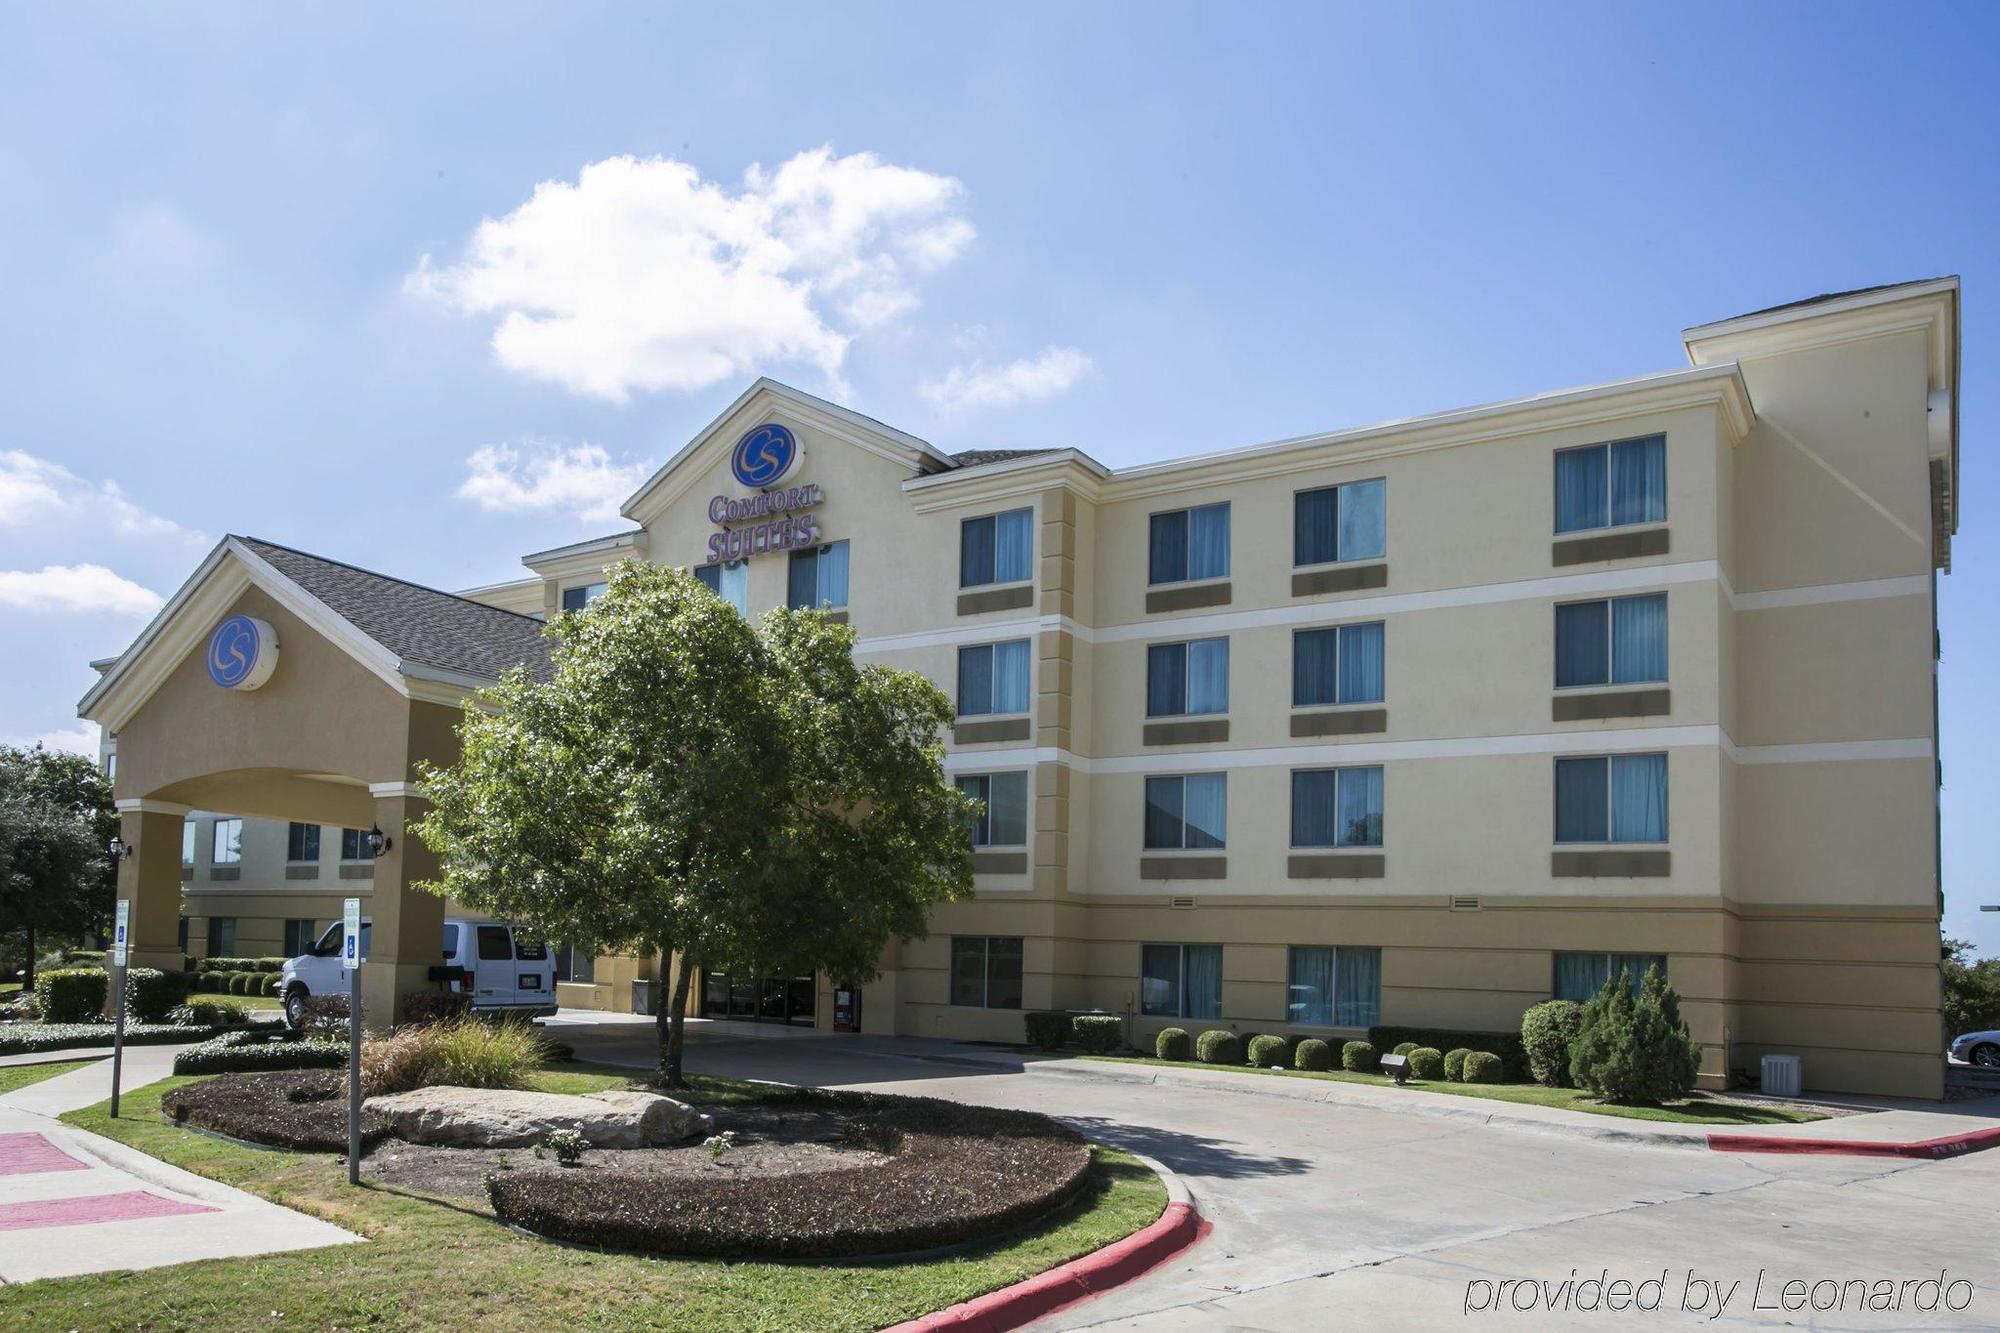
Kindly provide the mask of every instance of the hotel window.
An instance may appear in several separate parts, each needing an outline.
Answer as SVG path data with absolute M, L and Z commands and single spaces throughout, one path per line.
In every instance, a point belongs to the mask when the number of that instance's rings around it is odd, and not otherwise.
M 1296 493 L 1295 498 L 1295 565 L 1302 566 L 1383 557 L 1386 550 L 1386 480 L 1376 479 Z
M 1218 944 L 1143 944 L 1141 964 L 1141 1014 L 1148 1016 L 1208 1019 L 1221 1018 L 1222 947 Z
M 312 948 L 315 940 L 314 923 L 312 919 L 288 919 L 284 922 L 283 957 L 294 958 L 306 953 Z
M 1023 937 L 975 937 L 953 936 L 951 942 L 951 1001 L 952 1006 L 1018 1010 L 1022 1007 L 1022 975 Z
M 320 855 L 320 825 L 292 821 L 288 827 L 287 859 L 291 862 L 318 862 Z
M 1229 641 L 1225 637 L 1190 642 L 1149 645 L 1147 652 L 1147 716 L 1154 717 L 1226 713 L 1228 709 L 1229 677 Z
M 1144 845 L 1147 850 L 1220 849 L 1226 845 L 1226 776 L 1221 773 L 1148 777 L 1145 781 Z
M 595 949 L 577 946 L 558 946 L 555 951 L 555 978 L 557 982 L 588 984 L 594 982 Z
M 232 917 L 209 917 L 207 924 L 207 954 L 211 957 L 234 957 L 236 945 L 236 919 Z
M 1636 996 L 1648 970 L 1656 966 L 1665 980 L 1669 962 L 1665 954 L 1629 954 L 1590 952 L 1557 952 L 1554 956 L 1553 992 L 1556 999 L 1583 1002 L 1594 998 L 1609 980 L 1624 974 L 1630 992 Z
M 105 755 L 103 763 L 103 770 L 106 781 L 115 785 L 117 765 L 117 756 L 114 750 Z
M 605 581 L 563 589 L 561 596 L 561 609 L 566 612 L 580 611 L 603 596 L 608 588 Z
M 1664 593 L 1556 605 L 1555 610 L 1556 687 L 1659 682 L 1667 680 L 1667 599 Z
M 1295 847 L 1381 847 L 1383 826 L 1383 771 L 1380 766 L 1294 771 L 1292 777 L 1291 845 Z
M 961 527 L 961 587 L 968 588 L 1029 580 L 1032 576 L 1033 540 L 1033 509 L 1023 508 L 1007 512 L 963 520 Z
M 967 775 L 956 778 L 957 789 L 981 803 L 981 812 L 971 823 L 972 842 L 975 847 L 1008 847 L 1025 846 L 1027 839 L 1027 775 L 1024 771 L 984 775 Z
M 724 564 L 712 563 L 696 567 L 693 572 L 699 581 L 736 609 L 739 614 L 747 615 L 747 561 L 734 561 Z
M 965 716 L 1026 713 L 1029 707 L 1030 643 L 1024 639 L 960 648 L 958 655 L 958 715 Z
M 212 865 L 230 865 L 239 864 L 241 860 L 241 842 L 243 821 L 239 819 L 219 819 L 214 822 L 212 833 Z
M 1371 947 L 1294 947 L 1289 952 L 1287 1022 L 1295 1025 L 1366 1028 L 1380 1022 L 1380 949 Z
M 342 830 L 341 847 L 341 859 L 345 861 L 361 861 L 374 859 L 374 853 L 366 832 L 361 830 L 348 828 Z
M 197 831 L 196 823 L 192 820 L 184 820 L 182 834 L 181 863 L 184 868 L 194 865 Z
M 1555 760 L 1555 839 L 1557 843 L 1666 843 L 1668 824 L 1668 756 L 1658 753 L 1562 759 Z
M 1227 577 L 1230 572 L 1230 505 L 1225 503 L 1153 514 L 1150 518 L 1149 553 L 1149 583 L 1156 585 Z
M 185 916 L 180 916 L 178 920 L 177 935 L 177 948 L 184 957 L 188 949 L 189 931 L 189 919 Z
M 1666 520 L 1665 436 L 1653 436 L 1559 451 L 1554 455 L 1555 531 L 1559 534 Z
M 1293 702 L 1295 707 L 1383 701 L 1384 695 L 1384 623 L 1373 623 L 1297 631 L 1293 638 Z
M 845 539 L 813 549 L 793 551 L 790 555 L 788 577 L 788 607 L 792 609 L 846 608 L 849 600 L 849 543 Z

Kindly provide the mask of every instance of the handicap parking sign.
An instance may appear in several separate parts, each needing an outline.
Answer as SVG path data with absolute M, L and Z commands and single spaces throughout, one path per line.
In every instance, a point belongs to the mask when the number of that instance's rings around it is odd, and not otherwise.
M 357 897 L 344 900 L 342 959 L 343 968 L 350 971 L 356 969 L 362 960 L 359 952 L 361 931 L 360 901 Z

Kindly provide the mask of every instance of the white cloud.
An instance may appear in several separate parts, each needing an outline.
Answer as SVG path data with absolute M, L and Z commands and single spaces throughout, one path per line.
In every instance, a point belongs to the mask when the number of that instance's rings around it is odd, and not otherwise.
M 77 727 L 50 731 L 14 742 L 20 747 L 31 749 L 38 745 L 52 751 L 65 751 L 84 755 L 94 760 L 99 752 L 99 730 L 95 723 L 84 722 Z
M 491 344 L 502 366 L 583 394 L 623 402 L 632 391 L 693 390 L 787 361 L 817 367 L 836 388 L 852 336 L 914 308 L 921 280 L 953 261 L 973 240 L 974 228 L 961 214 L 963 187 L 953 178 L 889 164 L 866 152 L 837 157 L 824 147 L 796 155 L 772 172 L 752 165 L 738 190 L 703 179 L 692 166 L 669 158 L 616 157 L 585 165 L 576 182 L 545 181 L 511 214 L 479 223 L 460 262 L 438 268 L 426 254 L 405 286 L 470 314 L 498 316 Z
M 17 610 L 115 614 L 136 616 L 149 614 L 164 604 L 162 596 L 97 564 L 68 565 L 48 565 L 37 571 L 0 571 L 0 606 Z
M 645 463 L 615 463 L 602 447 L 591 444 L 564 446 L 529 440 L 521 445 L 488 445 L 480 448 L 467 458 L 468 475 L 456 494 L 489 511 L 563 510 L 594 521 L 616 519 L 619 506 L 651 473 Z
M 1019 402 L 1041 400 L 1067 391 L 1092 370 L 1094 364 L 1088 355 L 1074 347 L 1050 346 L 1037 355 L 993 367 L 980 362 L 954 367 L 939 379 L 921 386 L 920 393 L 942 412 L 1007 406 Z
M 93 526 L 122 535 L 149 538 L 177 538 L 204 545 L 207 538 L 132 502 L 115 481 L 91 482 L 60 464 L 17 450 L 0 451 L 0 526 L 19 526 L 40 518 L 59 517 L 72 526 Z

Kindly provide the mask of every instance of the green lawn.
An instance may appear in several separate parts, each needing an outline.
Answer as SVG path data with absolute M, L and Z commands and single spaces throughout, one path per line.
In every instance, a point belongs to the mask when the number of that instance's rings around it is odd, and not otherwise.
M 5 1094 L 38 1082 L 96 1063 L 92 1060 L 77 1060 L 37 1064 L 0 1066 L 0 1094 Z
M 161 1094 L 187 1079 L 172 1079 L 125 1094 L 122 1119 L 110 1122 L 102 1105 L 65 1116 L 66 1121 L 133 1145 L 164 1160 L 358 1231 L 375 1243 L 251 1259 L 210 1261 L 110 1277 L 81 1277 L 0 1288 L 0 1327 L 117 1329 L 362 1327 L 522 1329 L 870 1329 L 926 1313 L 1030 1276 L 1122 1237 L 1156 1219 L 1165 1205 L 1164 1189 L 1150 1170 L 1125 1154 L 1098 1149 L 1097 1181 L 1082 1208 L 1010 1240 L 921 1263 L 799 1265 L 684 1261 L 602 1253 L 529 1239 L 493 1223 L 482 1201 L 432 1199 L 370 1186 L 350 1188 L 335 1157 L 254 1149 L 176 1128 L 157 1114 Z M 540 1079 L 549 1090 L 584 1091 L 625 1085 L 633 1073 L 576 1064 Z M 711 1106 L 757 1096 L 756 1086 L 701 1079 L 689 1099 Z
M 1583 1090 L 1545 1087 L 1533 1084 L 1468 1084 L 1411 1080 L 1402 1090 L 1415 1094 L 1441 1094 L 1532 1105 L 1631 1119 L 1693 1124 L 1738 1125 L 1793 1124 L 1825 1119 L 1819 1112 L 1736 1102 L 1702 1096 L 1658 1106 L 1616 1105 L 1595 1101 Z M 1386 1076 L 1342 1071 L 1319 1072 L 1216 1066 L 1161 1060 L 1153 1057 L 1079 1055 L 1071 1058 L 1164 1067 L 1210 1069 L 1247 1075 L 1343 1082 L 1394 1088 L 1394 1080 Z
M 0 995 L 5 995 L 17 992 L 21 989 L 21 983 L 17 981 L 11 982 L 0 982 Z

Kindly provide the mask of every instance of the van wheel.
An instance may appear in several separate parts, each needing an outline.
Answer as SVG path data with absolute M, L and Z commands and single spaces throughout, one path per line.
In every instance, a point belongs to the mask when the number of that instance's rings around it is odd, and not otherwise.
M 294 985 L 285 993 L 283 1005 L 285 1020 L 288 1027 L 296 1031 L 302 1027 L 305 1011 L 304 1006 L 309 994 L 304 986 Z

